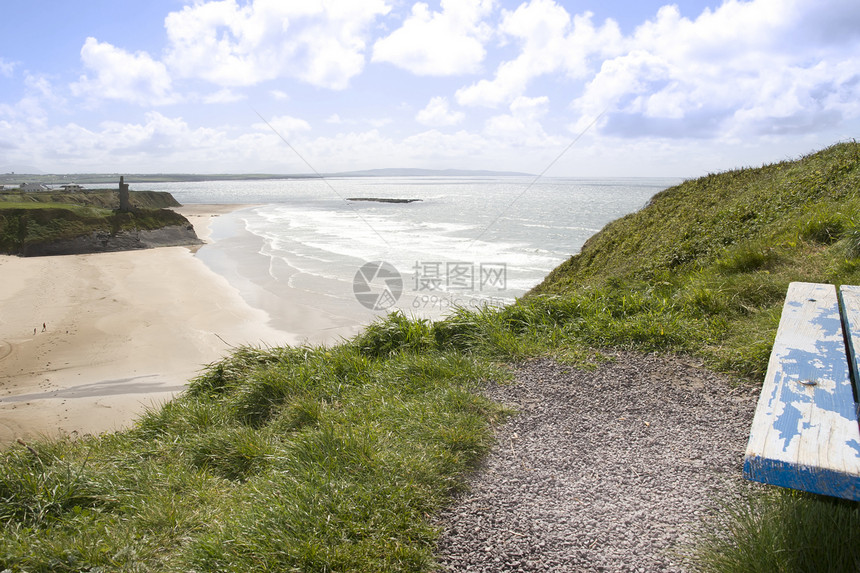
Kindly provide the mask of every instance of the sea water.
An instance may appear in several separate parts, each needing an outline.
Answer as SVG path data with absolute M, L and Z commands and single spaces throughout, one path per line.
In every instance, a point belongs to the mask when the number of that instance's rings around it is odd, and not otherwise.
M 439 318 L 457 307 L 497 306 L 511 303 L 539 283 L 555 267 L 578 252 L 587 239 L 611 221 L 643 207 L 654 194 L 681 181 L 673 178 L 635 178 L 599 179 L 511 177 L 358 177 L 346 178 L 192 182 L 146 184 L 147 189 L 168 191 L 182 204 L 207 203 L 253 205 L 213 219 L 211 243 L 201 247 L 196 256 L 236 287 L 251 305 L 268 311 L 274 322 L 295 332 L 300 324 L 317 325 L 301 333 L 311 340 L 326 340 L 326 331 L 342 335 L 382 314 L 396 309 L 417 317 Z M 408 203 L 350 200 L 355 198 L 416 200 Z

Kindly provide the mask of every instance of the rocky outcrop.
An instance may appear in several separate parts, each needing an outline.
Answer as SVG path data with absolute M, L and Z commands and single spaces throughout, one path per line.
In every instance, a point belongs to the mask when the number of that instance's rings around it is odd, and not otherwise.
M 21 254 L 25 256 L 42 256 L 99 253 L 172 246 L 191 246 L 204 244 L 196 235 L 192 224 L 167 226 L 153 230 L 143 230 L 121 231 L 114 234 L 104 231 L 95 231 L 87 235 L 45 243 L 27 245 Z
M 419 199 L 393 198 L 361 197 L 352 197 L 347 199 L 347 201 L 363 201 L 370 202 L 393 203 L 406 203 L 419 202 L 423 200 Z

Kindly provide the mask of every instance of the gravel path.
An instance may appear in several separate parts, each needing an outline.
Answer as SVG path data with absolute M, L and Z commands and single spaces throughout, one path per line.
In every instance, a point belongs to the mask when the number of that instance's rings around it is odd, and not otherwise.
M 742 458 L 759 389 L 733 386 L 727 377 L 711 372 L 685 357 L 619 353 L 595 371 L 582 371 L 543 359 L 519 367 L 515 383 L 487 387 L 486 394 L 515 408 L 519 413 L 497 431 L 497 445 L 472 479 L 469 489 L 441 517 L 442 536 L 436 554 L 444 570 L 454 572 L 584 571 L 685 572 L 682 556 L 703 516 L 717 509 L 716 500 L 727 500 L 752 486 L 741 478 Z

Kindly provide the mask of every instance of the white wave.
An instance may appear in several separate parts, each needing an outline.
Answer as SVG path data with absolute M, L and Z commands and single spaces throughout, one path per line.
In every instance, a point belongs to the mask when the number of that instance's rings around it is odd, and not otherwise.
M 262 203 L 258 206 L 214 218 L 211 226 L 214 243 L 205 247 L 217 251 L 224 240 L 220 257 L 259 257 L 257 270 L 273 284 L 267 285 L 288 298 L 291 288 L 314 293 L 323 304 L 352 304 L 352 280 L 364 262 L 380 260 L 393 264 L 404 280 L 404 294 L 397 306 L 407 312 L 432 305 L 432 298 L 478 304 L 486 300 L 510 302 L 540 282 L 554 268 L 578 250 L 587 238 L 611 220 L 639 208 L 655 190 L 652 183 L 573 180 L 539 180 L 524 194 L 522 184 L 500 179 L 415 181 L 414 177 L 394 180 L 338 180 L 330 182 L 336 192 L 319 181 L 224 182 L 188 184 L 183 188 L 184 202 L 213 202 Z M 446 273 L 449 262 L 471 265 L 475 280 L 468 291 L 458 287 L 461 283 L 444 281 L 435 292 L 420 289 L 424 271 L 436 264 Z M 342 199 L 349 196 L 368 196 L 422 198 L 423 202 L 404 205 L 363 203 L 351 205 Z M 500 289 L 480 283 L 482 266 L 503 265 L 506 277 Z M 251 253 L 236 252 L 236 242 L 224 241 L 243 232 L 253 236 Z M 223 263 L 234 274 L 243 265 Z M 254 280 L 231 275 L 230 281 Z

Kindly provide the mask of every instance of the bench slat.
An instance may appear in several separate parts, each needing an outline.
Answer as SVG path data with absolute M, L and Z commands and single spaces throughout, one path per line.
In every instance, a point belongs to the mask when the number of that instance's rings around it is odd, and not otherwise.
M 836 290 L 834 286 L 808 283 L 792 283 L 789 288 L 762 390 L 755 413 L 744 463 L 744 476 L 748 479 L 785 487 L 851 499 L 860 500 L 860 435 Z
M 860 286 L 842 285 L 840 289 L 840 298 L 842 313 L 843 326 L 846 336 L 849 365 L 851 370 L 854 387 L 855 411 L 860 419 L 860 404 L 857 404 L 858 392 L 860 392 L 860 368 L 858 368 L 858 352 L 860 352 Z

